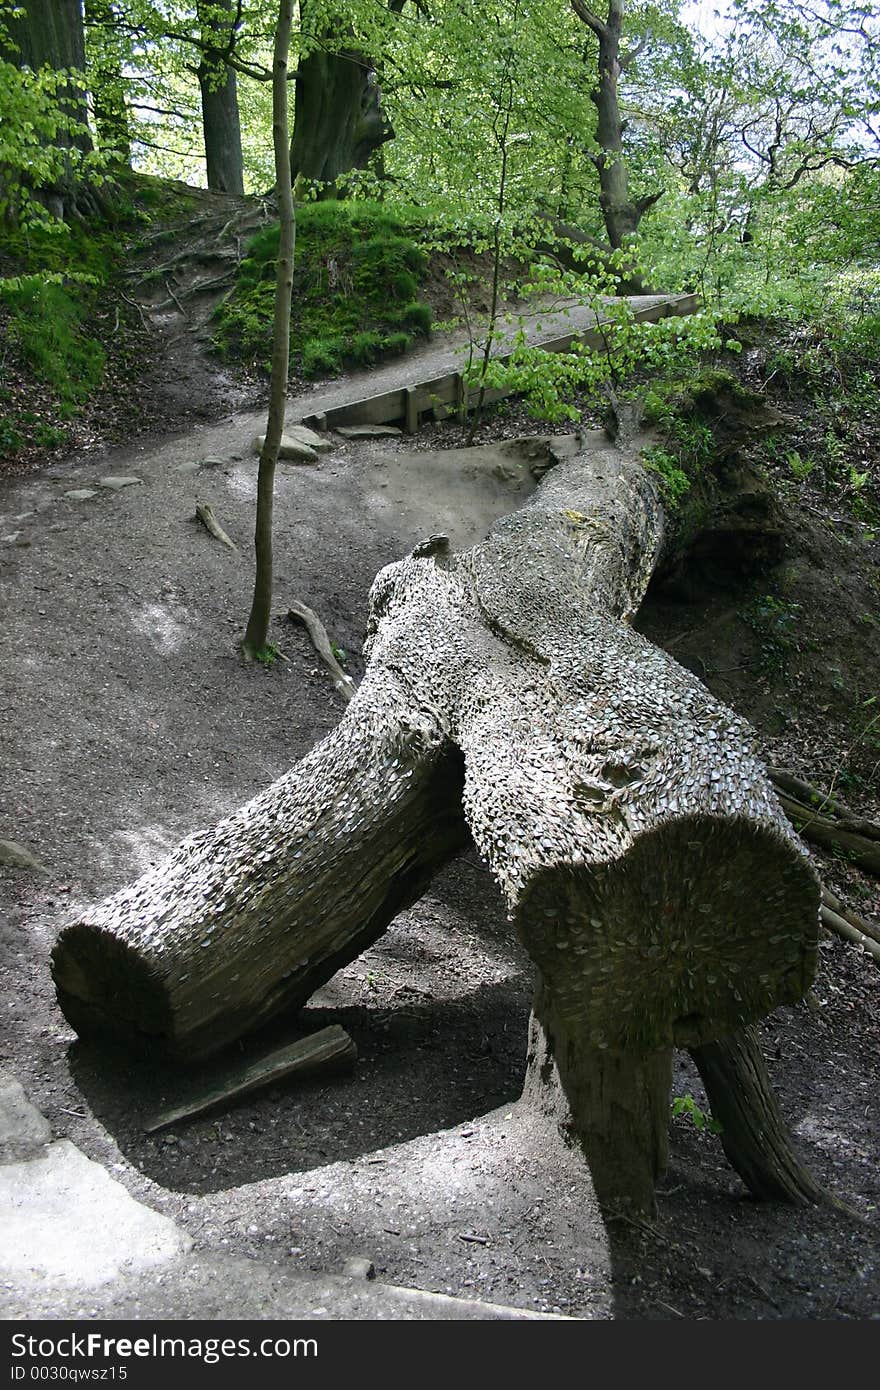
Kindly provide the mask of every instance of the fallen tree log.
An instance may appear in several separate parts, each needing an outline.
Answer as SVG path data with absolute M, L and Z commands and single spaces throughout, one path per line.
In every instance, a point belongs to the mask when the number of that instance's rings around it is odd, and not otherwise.
M 862 935 L 868 937 L 880 945 L 880 928 L 854 912 L 850 909 L 834 894 L 823 884 L 821 890 L 821 899 L 822 907 L 829 910 L 853 927 Z
M 803 996 L 814 975 L 818 930 L 819 884 L 767 781 L 749 729 L 684 669 L 630 627 L 662 545 L 662 514 L 654 484 L 635 458 L 610 445 L 563 462 L 548 474 L 526 506 L 496 523 L 485 542 L 460 555 L 436 544 L 382 570 L 371 589 L 364 679 L 337 728 L 288 774 L 219 825 L 183 842 L 170 859 L 63 931 L 52 955 L 59 1003 L 78 1032 L 106 1031 L 185 1058 L 204 1056 L 285 1008 L 296 1007 L 342 965 L 359 954 L 472 836 L 505 896 L 512 922 L 538 969 L 526 1085 L 584 1146 L 601 1200 L 649 1209 L 664 1160 L 673 1046 L 702 1047 Z

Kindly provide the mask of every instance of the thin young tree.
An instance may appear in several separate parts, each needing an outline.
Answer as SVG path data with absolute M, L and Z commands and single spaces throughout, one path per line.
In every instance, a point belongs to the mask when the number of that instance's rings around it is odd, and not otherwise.
M 243 643 L 244 653 L 253 659 L 266 650 L 273 588 L 273 559 L 272 548 L 274 481 L 284 421 L 288 381 L 291 301 L 296 228 L 289 162 L 288 71 L 293 0 L 280 0 L 273 55 L 273 145 L 280 224 L 269 406 L 265 439 L 259 460 L 255 533 L 256 568 L 253 598 Z

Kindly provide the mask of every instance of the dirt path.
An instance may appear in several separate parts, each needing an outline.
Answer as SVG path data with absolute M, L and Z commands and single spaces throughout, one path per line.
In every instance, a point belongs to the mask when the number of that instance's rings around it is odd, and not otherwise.
M 386 1281 L 580 1317 L 867 1318 L 876 1314 L 878 1073 L 877 976 L 861 956 L 834 941 L 823 944 L 817 1013 L 804 1005 L 773 1017 L 763 1030 L 787 1114 L 811 1165 L 869 1224 L 832 1211 L 793 1211 L 748 1202 L 713 1137 L 678 1119 L 656 1230 L 602 1223 L 584 1166 L 518 1104 L 530 990 L 529 967 L 510 936 L 498 894 L 480 863 L 469 856 L 450 868 L 370 952 L 338 975 L 298 1018 L 273 1027 L 274 1042 L 337 1020 L 352 1032 L 361 1056 L 353 1076 L 297 1089 L 278 1087 L 229 1110 L 147 1138 L 139 1127 L 148 1111 L 180 1095 L 180 1075 L 79 1044 L 57 1009 L 47 965 L 51 942 L 77 905 L 108 893 L 166 853 L 181 836 L 231 810 L 283 771 L 337 721 L 341 708 L 302 631 L 278 628 L 285 658 L 269 671 L 242 666 L 236 649 L 250 597 L 255 461 L 247 446 L 262 417 L 246 414 L 169 442 L 62 465 L 0 487 L 0 644 L 0 836 L 25 843 L 48 868 L 45 875 L 0 867 L 0 977 L 9 1006 L 2 1023 L 2 1064 L 16 1073 L 54 1128 L 115 1174 L 135 1196 L 178 1220 L 200 1249 L 245 1256 L 270 1269 L 334 1273 L 352 1254 L 368 1257 Z M 357 676 L 368 588 L 377 570 L 431 531 L 448 531 L 464 546 L 529 489 L 528 471 L 503 452 L 478 465 L 473 456 L 402 458 L 405 442 L 341 442 L 313 468 L 281 467 L 276 508 L 277 612 L 296 596 L 318 610 Z M 226 551 L 192 520 L 197 500 L 210 502 L 241 553 Z M 676 1090 L 701 1098 L 698 1083 L 684 1057 L 677 1066 Z M 0 1292 L 4 1316 L 26 1316 L 19 1289 Z M 99 485 L 107 477 L 138 479 L 123 487 Z

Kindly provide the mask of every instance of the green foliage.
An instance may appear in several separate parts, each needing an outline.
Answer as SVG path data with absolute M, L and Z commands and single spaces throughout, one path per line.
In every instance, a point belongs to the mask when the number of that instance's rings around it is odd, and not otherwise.
M 677 457 L 661 446 L 653 446 L 643 451 L 641 458 L 645 468 L 657 475 L 664 503 L 671 512 L 677 510 L 684 495 L 691 488 L 691 480 L 687 473 L 680 467 Z
M 814 458 L 803 458 L 798 450 L 794 449 L 786 452 L 786 462 L 795 478 L 801 481 L 806 480 L 817 466 Z
M 693 1096 L 688 1093 L 682 1096 L 675 1097 L 672 1102 L 671 1113 L 673 1118 L 686 1117 L 698 1132 L 706 1131 L 716 1135 L 723 1132 L 723 1126 L 709 1114 L 703 1111 L 694 1100 Z
M 11 312 L 7 328 L 8 341 L 38 378 L 51 388 L 65 412 L 70 413 L 89 396 L 101 381 L 105 362 L 105 354 L 100 344 L 83 331 L 84 310 L 61 283 L 37 275 L 0 282 L 0 303 Z
M 427 334 L 431 327 L 431 306 L 412 298 L 429 265 L 425 251 L 416 242 L 403 217 L 376 203 L 329 201 L 305 204 L 298 210 L 291 333 L 291 355 L 306 376 L 336 375 L 348 365 L 363 366 L 406 350 L 418 334 Z M 237 355 L 266 366 L 270 355 L 278 226 L 268 226 L 253 239 L 240 268 L 236 286 L 217 313 L 216 346 L 225 356 Z
M 24 438 L 16 426 L 16 422 L 4 415 L 0 415 L 0 458 L 13 457 L 22 447 L 24 443 Z
M 758 596 L 742 614 L 743 620 L 757 633 L 761 643 L 761 663 L 765 674 L 775 674 L 784 670 L 792 654 L 801 650 L 798 630 L 801 614 L 800 605 L 773 594 L 764 594 Z
M 271 669 L 282 654 L 280 649 L 274 644 L 270 642 L 254 654 L 254 659 L 266 669 Z

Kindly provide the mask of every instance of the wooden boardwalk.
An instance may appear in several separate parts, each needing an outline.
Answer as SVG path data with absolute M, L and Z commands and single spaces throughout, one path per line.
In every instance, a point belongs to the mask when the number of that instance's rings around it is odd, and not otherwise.
M 389 424 L 402 426 L 407 432 L 415 432 L 427 415 L 439 420 L 455 413 L 463 417 L 476 401 L 477 391 L 466 388 L 464 377 L 472 347 L 467 341 L 427 348 L 380 368 L 351 375 L 343 382 L 290 400 L 286 417 L 320 429 L 359 424 Z M 585 306 L 572 304 L 539 314 L 529 309 L 536 322 L 525 329 L 528 344 L 552 352 L 565 352 L 576 343 L 601 347 L 603 315 Z M 637 322 L 657 321 L 667 316 L 693 314 L 699 305 L 697 295 L 641 295 L 628 298 Z M 501 331 L 492 358 L 507 362 L 521 329 L 519 325 Z M 492 402 L 514 393 L 511 388 L 486 390 L 485 401 Z

